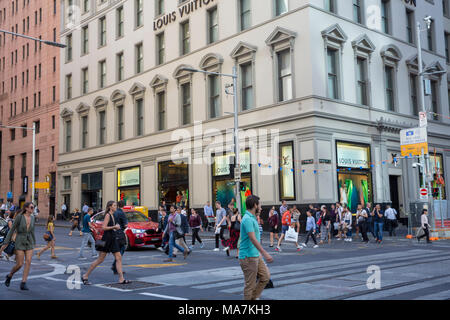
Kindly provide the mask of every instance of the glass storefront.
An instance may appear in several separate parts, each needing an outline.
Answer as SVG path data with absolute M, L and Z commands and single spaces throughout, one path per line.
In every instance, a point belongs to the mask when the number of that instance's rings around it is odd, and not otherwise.
M 117 183 L 118 201 L 124 201 L 126 206 L 140 206 L 140 167 L 132 167 L 130 168 L 118 169 L 117 174 Z
M 82 174 L 81 195 L 81 199 L 80 210 L 85 202 L 90 207 L 97 211 L 102 209 L 102 194 L 103 172 L 96 172 L 92 173 Z
M 232 155 L 224 155 L 216 156 L 213 158 L 212 171 L 213 181 L 212 185 L 213 187 L 212 193 L 213 197 L 213 202 L 218 201 L 225 207 L 235 198 L 235 190 L 234 171 L 235 165 L 231 163 Z M 250 151 L 249 150 L 241 152 L 240 157 L 241 181 L 241 199 L 243 199 L 242 195 L 249 191 L 251 192 L 252 189 L 251 172 Z
M 182 206 L 189 207 L 189 171 L 188 164 L 180 163 L 178 164 L 170 161 L 168 162 L 162 162 L 158 164 L 159 198 L 160 202 L 165 201 L 169 205 L 173 204 L 177 206 Z
M 431 182 L 433 198 L 436 200 L 446 200 L 445 183 L 445 178 L 443 166 L 443 159 L 442 155 L 434 154 L 430 156 L 430 164 L 433 177 L 433 181 Z
M 280 194 L 280 200 L 295 200 L 295 178 L 294 173 L 295 171 L 294 164 L 293 143 L 291 142 L 286 143 L 280 144 L 280 148 L 279 152 L 280 156 L 280 164 L 279 162 L 280 170 L 279 174 Z
M 343 142 L 337 142 L 336 147 L 337 151 L 338 187 L 338 192 L 339 202 L 347 204 L 350 210 L 354 213 L 356 212 L 358 203 L 363 205 L 368 202 L 372 202 L 373 197 L 372 174 L 371 167 L 370 146 Z

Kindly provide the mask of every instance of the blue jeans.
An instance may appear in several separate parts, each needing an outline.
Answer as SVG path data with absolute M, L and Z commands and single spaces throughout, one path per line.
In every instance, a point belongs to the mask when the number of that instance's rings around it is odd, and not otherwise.
M 375 229 L 375 234 L 378 240 L 382 241 L 383 235 L 383 227 L 384 223 L 382 222 L 376 222 L 374 223 Z
M 345 220 L 345 222 L 348 226 L 348 230 L 346 235 L 348 236 L 346 237 L 352 238 L 352 229 L 349 227 L 351 227 L 350 222 L 350 220 Z
M 169 258 L 173 258 L 173 249 L 174 247 L 178 249 L 179 251 L 184 253 L 184 249 L 180 247 L 180 246 L 176 244 L 175 240 L 175 232 L 171 232 L 170 234 L 169 243 Z
M 83 257 L 83 251 L 89 242 L 91 243 L 92 255 L 92 256 L 96 255 L 95 246 L 95 242 L 93 237 L 91 233 L 87 232 L 85 233 L 83 233 L 83 237 L 79 255 L 78 257 L 80 258 Z

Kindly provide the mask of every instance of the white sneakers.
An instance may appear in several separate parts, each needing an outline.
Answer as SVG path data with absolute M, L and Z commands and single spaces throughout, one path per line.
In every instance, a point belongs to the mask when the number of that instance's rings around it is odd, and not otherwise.
M 231 248 L 227 247 L 223 249 L 224 252 L 229 250 Z
M 313 248 L 318 248 L 319 246 L 318 245 L 314 245 Z
M 307 246 L 305 243 L 301 243 L 301 247 L 302 245 L 305 249 Z
M 348 242 L 352 242 L 352 238 L 345 238 L 344 241 Z
M 219 248 L 216 248 L 212 251 L 218 252 L 216 251 L 220 251 L 220 249 Z
M 204 249 L 204 245 L 203 241 L 200 245 L 201 250 L 203 247 Z

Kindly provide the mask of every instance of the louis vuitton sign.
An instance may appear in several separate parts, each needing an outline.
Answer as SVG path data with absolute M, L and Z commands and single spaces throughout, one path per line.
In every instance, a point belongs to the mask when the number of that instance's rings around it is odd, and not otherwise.
M 196 11 L 213 3 L 218 1 L 216 0 L 193 0 L 189 1 L 186 1 L 186 3 L 178 7 L 178 9 L 155 19 L 153 23 L 153 27 L 154 31 L 158 31 L 168 25 L 175 22 L 178 19 L 182 19 Z

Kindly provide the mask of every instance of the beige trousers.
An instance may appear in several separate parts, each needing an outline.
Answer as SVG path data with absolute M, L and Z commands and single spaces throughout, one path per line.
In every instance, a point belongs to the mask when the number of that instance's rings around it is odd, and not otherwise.
M 242 270 L 244 274 L 245 285 L 244 290 L 244 300 L 255 300 L 259 298 L 270 279 L 270 273 L 261 256 L 260 257 L 252 258 L 240 259 L 240 265 Z

